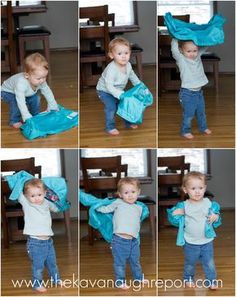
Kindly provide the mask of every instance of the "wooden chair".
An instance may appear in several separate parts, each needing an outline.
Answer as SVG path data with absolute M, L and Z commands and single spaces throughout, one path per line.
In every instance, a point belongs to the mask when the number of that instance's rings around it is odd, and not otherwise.
M 51 34 L 51 33 L 48 29 L 43 26 L 35 25 L 31 25 L 33 26 L 23 26 L 25 27 L 19 29 L 17 33 L 18 38 L 19 50 L 20 65 L 23 66 L 23 64 L 26 54 L 26 43 L 31 43 L 35 41 L 41 41 L 43 46 L 43 54 L 45 57 L 48 63 L 50 63 L 50 53 L 49 38 Z
M 178 67 L 177 67 L 175 59 L 172 57 L 170 48 L 171 42 L 171 37 L 167 34 L 162 34 L 160 30 L 158 35 L 159 53 L 158 57 L 159 63 L 158 74 L 159 80 L 158 78 L 159 88 L 159 94 L 160 96 L 162 91 L 175 90 L 180 89 L 180 82 L 179 75 L 177 72 Z M 219 65 L 220 59 L 215 53 L 211 53 L 207 52 L 201 56 L 202 61 L 204 65 L 209 65 L 213 68 L 213 73 L 214 87 L 218 96 L 219 92 Z M 177 16 L 173 17 L 188 23 L 190 19 L 190 15 L 181 15 Z M 158 16 L 158 26 L 161 27 L 165 26 L 164 21 L 164 16 Z
M 17 71 L 17 59 L 16 54 L 15 39 L 13 21 L 12 8 L 11 1 L 7 1 L 7 5 L 5 6 L 1 6 L 1 20 L 2 24 L 1 33 L 1 48 L 3 48 L 4 49 L 3 54 L 3 61 L 1 57 L 1 72 L 9 72 L 14 75 Z
M 85 192 L 90 193 L 96 196 L 96 197 L 100 196 L 101 198 L 106 197 L 111 193 L 115 193 L 117 190 L 117 184 L 121 177 L 121 156 L 116 156 L 114 157 L 87 158 L 81 158 L 81 168 L 83 175 L 83 183 Z M 88 224 L 88 232 L 89 244 L 93 246 L 95 235 L 94 229 Z M 115 176 L 103 177 L 99 176 L 99 172 L 102 170 L 109 172 L 115 172 L 116 174 Z M 97 177 L 88 172 L 92 170 L 97 170 Z M 81 206 L 81 209 L 86 209 L 88 213 L 88 208 Z
M 132 44 L 131 45 L 131 58 L 134 57 L 136 61 L 136 64 L 138 75 L 141 81 L 142 79 L 143 81 L 143 70 L 142 59 L 142 55 L 143 49 L 136 43 Z M 108 15 L 108 20 L 111 22 L 112 26 L 115 26 L 115 13 L 112 13 Z
M 24 216 L 21 205 L 19 203 L 9 200 L 9 196 L 11 192 L 10 187 L 9 189 L 8 184 L 2 177 L 1 182 L 2 193 L 1 206 L 1 210 L 3 229 L 3 238 L 4 248 L 9 248 L 9 242 L 12 241 L 26 239 L 23 235 L 23 216 Z M 28 172 L 37 178 L 41 178 L 41 166 L 34 166 L 34 158 L 29 158 L 27 159 L 9 160 L 5 160 L 1 161 L 1 170 L 2 174 L 11 173 L 15 173 L 19 171 L 24 170 Z
M 80 70 L 81 92 L 84 86 L 94 86 L 97 82 L 100 74 L 92 72 L 92 65 L 95 65 L 97 68 L 98 63 L 103 65 L 102 70 L 109 60 L 108 53 L 109 38 L 108 21 L 108 5 L 103 6 L 91 7 L 86 7 L 80 8 L 79 13 L 80 19 L 88 19 L 87 23 L 88 25 L 84 27 L 82 25 L 80 28 L 80 46 L 81 44 L 80 53 Z M 101 25 L 92 25 L 91 19 L 95 19 L 94 18 L 98 21 L 104 23 Z M 85 43 L 87 42 L 88 48 L 83 50 L 82 46 L 83 46 L 82 42 Z M 97 47 L 98 42 L 101 46 Z
M 174 205 L 178 202 L 184 199 L 184 193 L 181 188 L 182 184 L 182 180 L 186 169 L 185 160 L 185 156 L 174 156 L 170 157 L 158 157 L 158 168 L 165 167 L 165 172 L 161 174 L 158 174 L 158 195 L 159 217 L 159 225 L 164 227 L 166 215 L 166 208 Z
M 23 216 L 24 216 L 21 205 L 19 203 L 9 200 L 9 198 L 11 191 L 8 186 L 8 184 L 2 176 L 1 182 L 2 194 L 1 210 L 3 229 L 3 236 L 4 248 L 9 248 L 9 242 L 19 240 L 26 239 L 23 235 L 23 224 L 21 221 L 21 228 L 18 228 L 19 222 L 20 220 L 23 221 Z M 37 178 L 41 178 L 41 166 L 35 166 L 35 158 L 25 158 L 27 159 L 3 160 L 1 162 L 1 170 L 2 174 L 12 174 L 24 170 Z M 71 239 L 70 220 L 69 211 L 64 211 L 64 218 L 68 240 L 70 243 Z

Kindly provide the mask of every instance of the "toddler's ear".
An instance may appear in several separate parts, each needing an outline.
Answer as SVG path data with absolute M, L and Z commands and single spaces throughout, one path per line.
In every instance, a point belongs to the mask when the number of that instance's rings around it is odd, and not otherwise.
M 110 52 L 108 52 L 108 55 L 110 59 L 113 59 L 114 57 L 112 53 Z
M 29 78 L 29 74 L 25 72 L 24 71 L 24 76 L 27 80 Z

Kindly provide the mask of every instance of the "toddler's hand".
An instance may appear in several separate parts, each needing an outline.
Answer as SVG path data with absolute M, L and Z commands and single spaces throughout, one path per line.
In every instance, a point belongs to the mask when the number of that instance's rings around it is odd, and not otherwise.
M 219 215 L 212 212 L 207 218 L 208 219 L 208 223 L 211 224 L 218 220 L 219 216 Z
M 185 214 L 184 210 L 185 209 L 180 208 L 176 209 L 175 211 L 173 211 L 172 215 L 184 215 Z

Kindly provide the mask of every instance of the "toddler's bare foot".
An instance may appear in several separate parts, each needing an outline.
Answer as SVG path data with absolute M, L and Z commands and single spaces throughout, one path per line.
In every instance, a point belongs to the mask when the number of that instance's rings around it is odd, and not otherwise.
M 17 129 L 18 129 L 22 126 L 22 122 L 18 122 L 11 125 L 13 126 L 13 127 Z
M 36 291 L 40 293 L 43 293 L 47 291 L 48 290 L 44 287 L 43 286 L 35 288 Z
M 124 283 L 120 285 L 115 286 L 117 287 L 117 288 L 125 290 L 129 289 L 129 286 L 128 286 Z
M 113 129 L 108 131 L 109 134 L 114 136 L 119 135 L 119 131 L 117 129 Z
M 189 282 L 185 282 L 186 287 L 193 288 L 195 288 L 195 283 L 191 281 Z
M 209 129 L 207 129 L 203 132 L 207 135 L 213 134 L 211 133 L 213 132 Z
M 138 128 L 138 125 L 133 124 L 129 126 L 131 127 L 129 128 L 136 129 Z
M 183 135 L 185 138 L 190 140 L 194 138 L 194 136 L 190 133 L 185 133 L 187 134 L 183 134 Z

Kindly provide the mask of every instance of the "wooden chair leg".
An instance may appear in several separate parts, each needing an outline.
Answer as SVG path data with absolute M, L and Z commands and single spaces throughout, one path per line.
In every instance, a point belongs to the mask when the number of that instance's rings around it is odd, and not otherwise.
M 2 221 L 3 229 L 3 244 L 4 248 L 8 249 L 9 247 L 9 235 L 8 224 L 7 219 L 3 219 Z
M 88 226 L 88 235 L 89 245 L 93 245 L 94 243 L 94 232 L 93 228 L 89 225 Z
M 143 76 L 142 61 L 142 53 L 137 53 L 136 56 L 137 71 L 138 71 L 140 81 L 141 80 L 143 80 Z
M 68 242 L 71 242 L 71 235 L 70 220 L 70 214 L 68 209 L 67 211 L 65 211 L 63 212 L 65 224 L 66 231 Z

